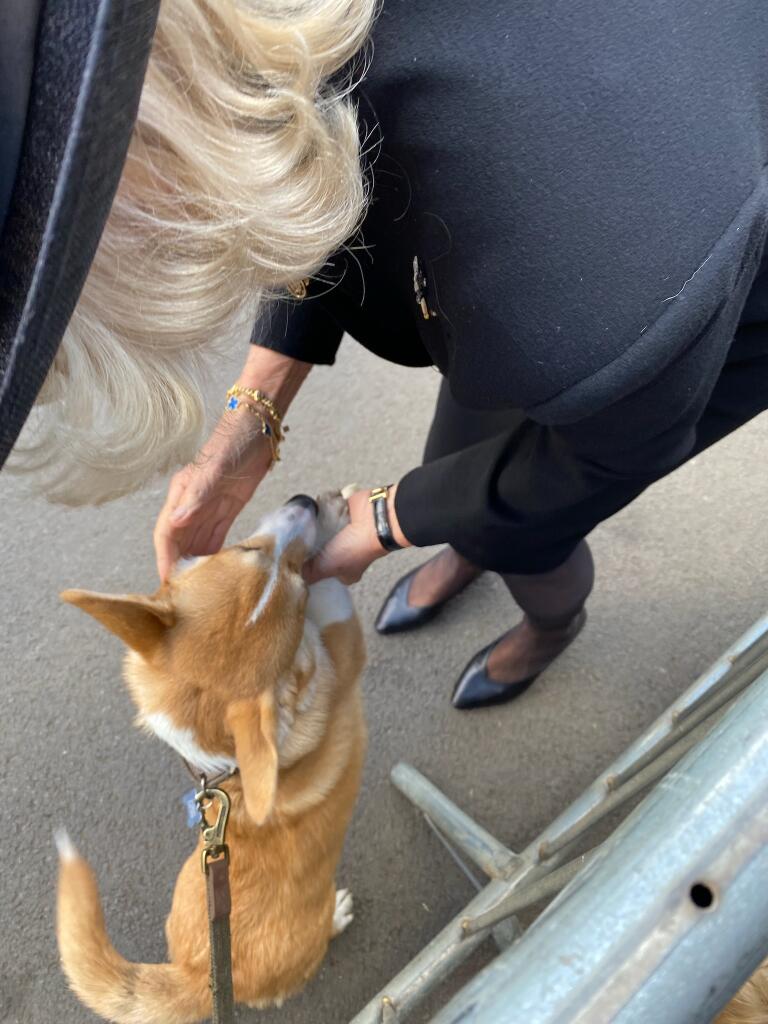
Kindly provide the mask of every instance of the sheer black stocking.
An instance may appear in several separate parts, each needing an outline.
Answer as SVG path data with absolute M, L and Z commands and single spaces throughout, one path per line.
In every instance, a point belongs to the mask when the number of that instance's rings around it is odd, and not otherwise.
M 518 575 L 506 574 L 502 577 L 515 601 L 524 613 L 524 619 L 500 640 L 491 653 L 488 664 L 488 674 L 496 682 L 515 683 L 542 672 L 572 641 L 580 631 L 586 618 L 584 606 L 594 583 L 594 567 L 591 553 L 586 541 L 582 541 L 567 560 L 554 570 L 536 575 Z
M 446 547 L 434 557 L 421 566 L 411 581 L 408 596 L 408 604 L 414 607 L 423 607 L 443 602 L 454 596 L 481 574 L 482 570 L 473 565 L 450 547 Z

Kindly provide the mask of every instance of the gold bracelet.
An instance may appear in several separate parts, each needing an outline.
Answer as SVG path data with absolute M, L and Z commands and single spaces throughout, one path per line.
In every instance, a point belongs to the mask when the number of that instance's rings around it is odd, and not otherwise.
M 261 433 L 269 439 L 273 464 L 280 461 L 280 444 L 284 438 L 279 427 L 270 424 L 264 414 L 249 401 L 232 395 L 228 399 L 225 405 L 225 411 L 234 412 L 241 408 L 247 408 L 258 420 L 261 427 Z
M 235 384 L 226 392 L 229 398 L 239 395 L 243 395 L 264 406 L 274 421 L 277 427 L 280 428 L 282 423 L 282 419 L 272 399 L 257 389 L 253 389 Z

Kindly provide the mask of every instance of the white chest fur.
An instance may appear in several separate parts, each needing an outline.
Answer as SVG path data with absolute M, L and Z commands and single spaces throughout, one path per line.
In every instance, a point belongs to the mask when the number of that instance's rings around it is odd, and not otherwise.
M 337 579 L 326 579 L 312 585 L 309 589 L 309 594 L 306 612 L 306 616 L 321 630 L 334 623 L 349 620 L 354 613 L 351 597 L 348 588 Z
M 157 737 L 165 742 L 183 757 L 192 766 L 208 775 L 214 775 L 235 769 L 237 765 L 234 759 L 222 754 L 212 753 L 201 748 L 197 742 L 191 729 L 176 726 L 167 714 L 160 712 L 154 712 L 143 716 L 142 721 Z

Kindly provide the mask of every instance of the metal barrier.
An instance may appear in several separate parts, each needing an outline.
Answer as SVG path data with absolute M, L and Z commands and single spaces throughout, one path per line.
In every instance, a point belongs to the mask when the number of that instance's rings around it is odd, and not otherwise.
M 750 629 L 520 855 L 512 852 L 476 823 L 411 766 L 400 764 L 392 771 L 392 781 L 456 852 L 474 862 L 490 879 L 475 898 L 355 1017 L 351 1024 L 402 1024 L 410 1012 L 491 934 L 503 952 L 440 1013 L 432 1024 L 608 1024 L 685 1024 L 709 1022 L 768 952 L 768 723 L 768 615 Z M 605 842 L 584 854 L 573 855 L 595 823 L 662 778 L 666 776 Z M 513 915 L 563 890 L 525 934 Z

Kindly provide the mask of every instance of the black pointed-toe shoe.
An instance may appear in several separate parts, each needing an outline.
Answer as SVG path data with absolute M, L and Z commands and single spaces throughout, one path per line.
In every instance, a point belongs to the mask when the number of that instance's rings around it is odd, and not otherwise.
M 409 630 L 419 627 L 435 617 L 445 601 L 425 606 L 413 606 L 408 603 L 408 598 L 412 581 L 421 565 L 398 580 L 383 603 L 376 620 L 375 627 L 378 632 L 385 635 Z
M 538 677 L 539 672 L 516 683 L 499 683 L 490 678 L 487 671 L 489 656 L 499 641 L 496 640 L 476 654 L 466 666 L 455 686 L 451 699 L 453 706 L 458 709 L 465 710 L 494 705 L 511 701 L 526 691 Z
M 538 672 L 517 682 L 511 683 L 496 682 L 488 675 L 488 663 L 490 655 L 496 646 L 507 634 L 503 634 L 473 657 L 467 665 L 455 685 L 451 700 L 454 707 L 461 710 L 466 710 L 505 703 L 522 695 L 549 665 Z M 563 647 L 551 660 L 556 660 L 579 634 L 583 628 L 587 617 L 586 609 L 582 609 L 573 620 L 566 642 Z

